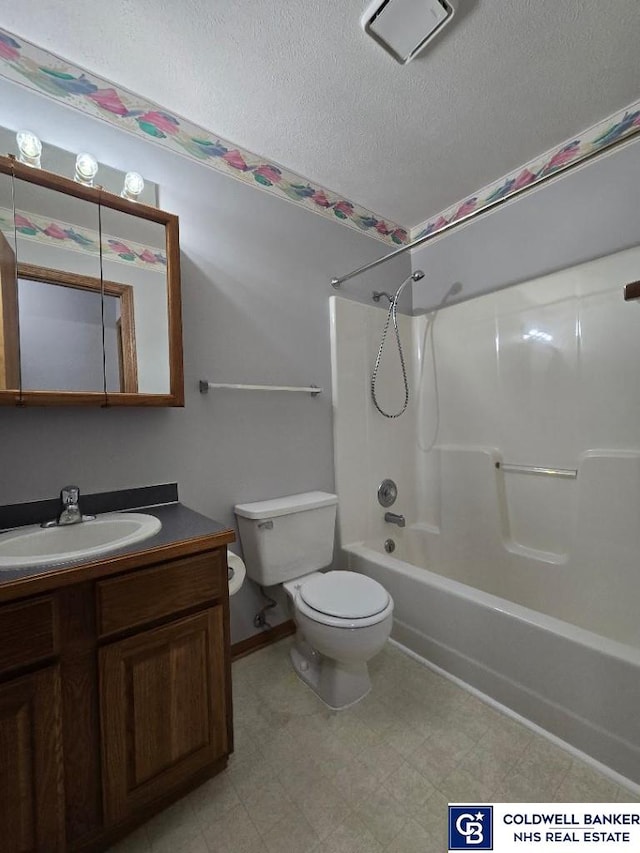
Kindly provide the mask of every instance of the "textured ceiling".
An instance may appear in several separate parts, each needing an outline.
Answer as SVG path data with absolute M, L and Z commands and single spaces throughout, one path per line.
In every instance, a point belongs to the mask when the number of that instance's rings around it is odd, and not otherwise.
M 458 17 L 424 55 L 402 68 L 361 32 L 359 20 L 368 0 L 239 0 L 224 4 L 209 0 L 110 0 L 27 0 L 0 9 L 0 26 L 192 120 L 235 143 L 279 163 L 407 227 L 415 225 L 638 98 L 640 74 L 640 3 L 636 0 L 509 0 L 460 0 Z

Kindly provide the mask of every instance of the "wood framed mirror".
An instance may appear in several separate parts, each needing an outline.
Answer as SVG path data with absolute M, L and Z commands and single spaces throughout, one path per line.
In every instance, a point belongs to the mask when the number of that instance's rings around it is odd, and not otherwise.
M 97 187 L 87 187 L 60 176 L 0 157 L 0 405 L 180 406 L 184 405 L 178 219 L 173 214 L 128 200 Z

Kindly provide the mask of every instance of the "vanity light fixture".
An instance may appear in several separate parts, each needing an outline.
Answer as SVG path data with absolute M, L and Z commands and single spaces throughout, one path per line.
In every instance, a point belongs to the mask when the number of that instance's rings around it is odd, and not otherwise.
M 136 172 L 127 172 L 124 179 L 124 185 L 121 193 L 121 197 L 134 201 L 137 201 L 144 188 L 144 180 L 140 174 Z
M 40 139 L 32 132 L 28 130 L 21 130 L 16 133 L 16 140 L 19 154 L 18 159 L 20 163 L 36 168 L 41 168 L 41 163 L 42 145 Z
M 79 183 L 86 186 L 93 186 L 95 177 L 98 171 L 99 167 L 97 160 L 89 153 L 84 152 L 77 155 L 75 167 L 75 173 L 74 180 Z

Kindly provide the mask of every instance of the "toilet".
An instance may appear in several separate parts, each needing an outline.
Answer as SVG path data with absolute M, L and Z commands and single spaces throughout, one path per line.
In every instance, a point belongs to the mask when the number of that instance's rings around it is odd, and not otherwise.
M 332 563 L 337 495 L 315 491 L 265 501 L 236 505 L 235 509 L 248 576 L 263 587 L 282 584 L 288 596 L 297 628 L 296 641 L 291 651 L 291 658 L 295 672 L 331 709 L 340 710 L 356 703 L 366 696 L 372 687 L 366 663 L 382 649 L 391 632 L 394 602 L 383 586 L 371 578 L 349 571 L 319 572 Z

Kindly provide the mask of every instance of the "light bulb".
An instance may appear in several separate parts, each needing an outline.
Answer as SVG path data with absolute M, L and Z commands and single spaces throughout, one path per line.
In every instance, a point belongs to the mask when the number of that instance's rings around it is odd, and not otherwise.
M 42 145 L 39 139 L 33 132 L 26 130 L 21 130 L 16 133 L 16 140 L 19 153 L 18 159 L 21 163 L 36 168 L 41 168 L 41 161 Z
M 74 180 L 79 183 L 88 186 L 93 186 L 94 180 L 99 168 L 97 160 L 90 154 L 85 152 L 77 155 L 75 169 L 75 173 Z
M 144 180 L 140 174 L 136 172 L 127 172 L 124 179 L 124 185 L 121 193 L 121 197 L 131 200 L 136 201 L 144 188 Z

